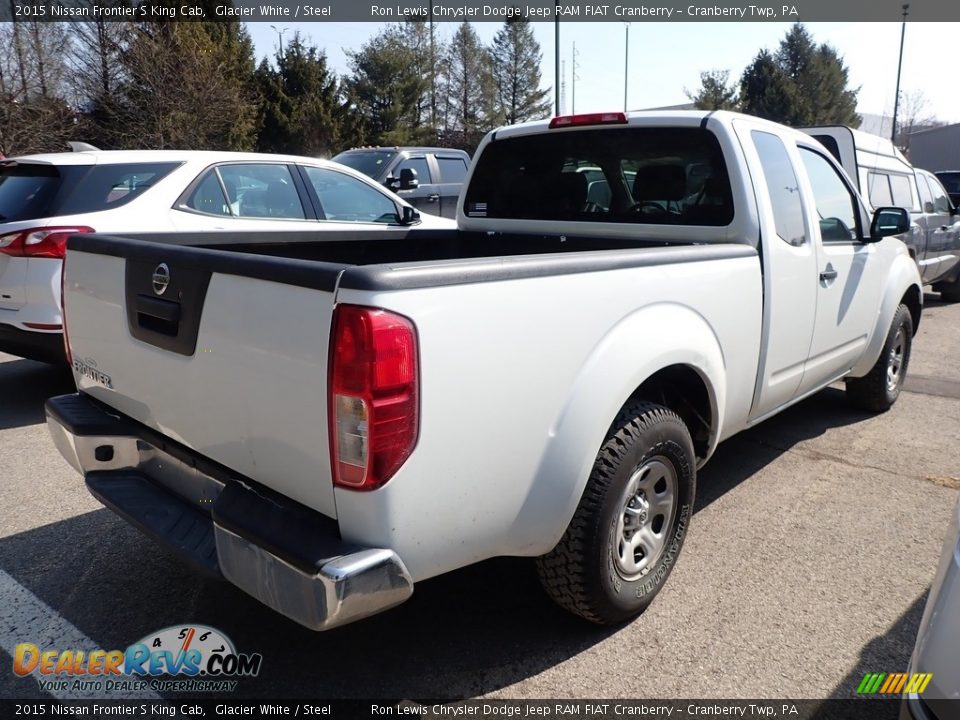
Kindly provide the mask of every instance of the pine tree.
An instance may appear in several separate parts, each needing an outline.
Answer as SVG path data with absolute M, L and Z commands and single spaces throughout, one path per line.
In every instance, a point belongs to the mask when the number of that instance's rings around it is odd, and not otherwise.
M 856 98 L 858 90 L 847 88 L 848 72 L 837 52 L 826 44 L 818 46 L 804 26 L 798 23 L 791 27 L 774 55 L 763 49 L 743 73 L 740 90 L 741 108 L 745 112 L 795 126 L 836 123 L 857 127 L 861 121 L 856 113 Z
M 313 155 L 329 155 L 341 150 L 344 110 L 338 77 L 328 68 L 326 54 L 314 46 L 306 44 L 298 32 L 281 53 L 276 53 L 276 70 L 264 59 L 256 70 L 256 79 L 261 101 L 260 130 L 256 148 L 262 152 Z
M 494 85 L 490 52 L 481 43 L 478 35 L 469 22 L 464 21 L 458 28 L 447 49 L 445 69 L 446 101 L 448 106 L 446 118 L 448 130 L 458 131 L 467 142 L 486 131 L 495 124 Z
M 403 26 L 388 26 L 361 47 L 359 51 L 347 53 L 351 73 L 345 83 L 350 106 L 363 118 L 362 126 L 367 142 L 382 144 L 410 144 L 416 136 L 416 131 L 425 119 L 423 115 L 423 99 L 427 93 L 427 83 L 418 64 L 416 55 L 411 49 Z
M 496 103 L 495 108 L 498 122 L 512 124 L 546 117 L 550 111 L 551 103 L 547 98 L 550 91 L 540 89 L 542 52 L 534 36 L 530 21 L 521 17 L 510 17 L 494 37 L 491 53 L 493 79 L 496 90 Z
M 714 70 L 700 73 L 701 87 L 696 94 L 686 91 L 687 96 L 694 104 L 696 108 L 704 110 L 739 110 L 740 103 L 737 88 L 729 84 L 729 70 Z

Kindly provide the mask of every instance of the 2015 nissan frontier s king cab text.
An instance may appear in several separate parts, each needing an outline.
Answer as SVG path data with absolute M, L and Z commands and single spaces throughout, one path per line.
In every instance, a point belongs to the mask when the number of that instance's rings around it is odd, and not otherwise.
M 132 238 L 76 235 L 69 240 L 63 291 L 68 342 L 79 393 L 48 400 L 47 418 L 56 445 L 103 503 L 205 572 L 223 577 L 272 608 L 314 630 L 338 626 L 400 604 L 419 581 L 496 556 L 535 556 L 543 586 L 560 605 L 596 623 L 618 623 L 644 610 L 670 575 L 691 520 L 697 471 L 721 441 L 842 378 L 855 405 L 879 412 L 892 406 L 901 389 L 921 311 L 921 280 L 904 244 L 892 237 L 910 224 L 904 209 L 879 207 L 871 219 L 849 179 L 827 151 L 808 135 L 758 119 L 726 112 L 571 115 L 499 129 L 484 138 L 460 202 L 457 230 L 412 230 L 403 238 L 368 233 L 188 235 Z

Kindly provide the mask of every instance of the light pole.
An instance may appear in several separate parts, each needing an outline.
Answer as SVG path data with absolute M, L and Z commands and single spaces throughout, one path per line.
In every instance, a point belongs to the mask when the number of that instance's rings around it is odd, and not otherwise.
M 278 34 L 279 52 L 279 56 L 283 58 L 283 53 L 282 36 L 289 28 L 278 29 L 276 26 L 271 24 L 270 27 L 272 29 Z
M 906 19 L 908 14 L 909 4 L 903 4 L 902 9 L 903 19 L 902 23 L 900 48 L 896 86 L 895 101 L 892 123 L 891 137 L 891 141 L 895 143 L 897 131 L 897 119 L 899 100 L 900 84 L 905 34 Z
M 630 22 L 625 23 L 625 64 L 624 87 L 624 112 L 628 111 L 628 84 L 629 62 L 629 34 Z

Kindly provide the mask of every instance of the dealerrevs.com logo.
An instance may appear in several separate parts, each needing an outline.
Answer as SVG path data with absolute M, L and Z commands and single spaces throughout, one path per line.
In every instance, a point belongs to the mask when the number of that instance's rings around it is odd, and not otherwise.
M 260 653 L 238 653 L 233 643 L 226 635 L 212 627 L 200 625 L 170 626 L 147 636 L 123 650 L 42 648 L 30 642 L 16 645 L 13 662 L 14 673 L 21 677 L 34 674 L 43 690 L 124 691 L 150 689 L 157 691 L 221 692 L 234 690 L 240 677 L 256 677 L 263 661 Z

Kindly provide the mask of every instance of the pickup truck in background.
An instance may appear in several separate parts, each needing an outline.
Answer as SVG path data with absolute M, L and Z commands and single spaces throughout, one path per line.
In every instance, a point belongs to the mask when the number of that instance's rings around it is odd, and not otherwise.
M 457 230 L 410 230 L 402 240 L 383 233 L 183 235 L 149 239 L 76 234 L 69 239 L 64 280 L 66 326 L 78 393 L 49 400 L 45 409 L 54 442 L 98 499 L 196 567 L 226 579 L 272 608 L 314 630 L 342 625 L 404 602 L 419 581 L 496 556 L 534 556 L 546 592 L 563 607 L 595 623 L 618 623 L 644 610 L 675 566 L 691 520 L 698 472 L 720 442 L 842 378 L 851 402 L 874 412 L 889 409 L 901 390 L 921 312 L 921 278 L 903 243 L 892 237 L 909 226 L 903 208 L 878 208 L 870 218 L 850 179 L 823 146 L 800 131 L 733 113 L 675 112 L 567 116 L 499 129 L 485 137 L 460 204 Z
M 843 166 L 847 173 L 857 184 L 869 208 L 897 206 L 910 210 L 911 222 L 909 231 L 901 237 L 918 266 L 924 284 L 930 284 L 947 302 L 960 302 L 960 217 L 939 179 L 931 173 L 913 167 L 891 141 L 875 135 L 841 126 L 803 128 L 809 134 L 819 140 Z
M 334 161 L 365 174 L 392 191 L 422 212 L 455 219 L 458 200 L 471 162 L 469 154 L 460 149 L 425 147 L 365 147 L 347 150 L 335 156 Z

